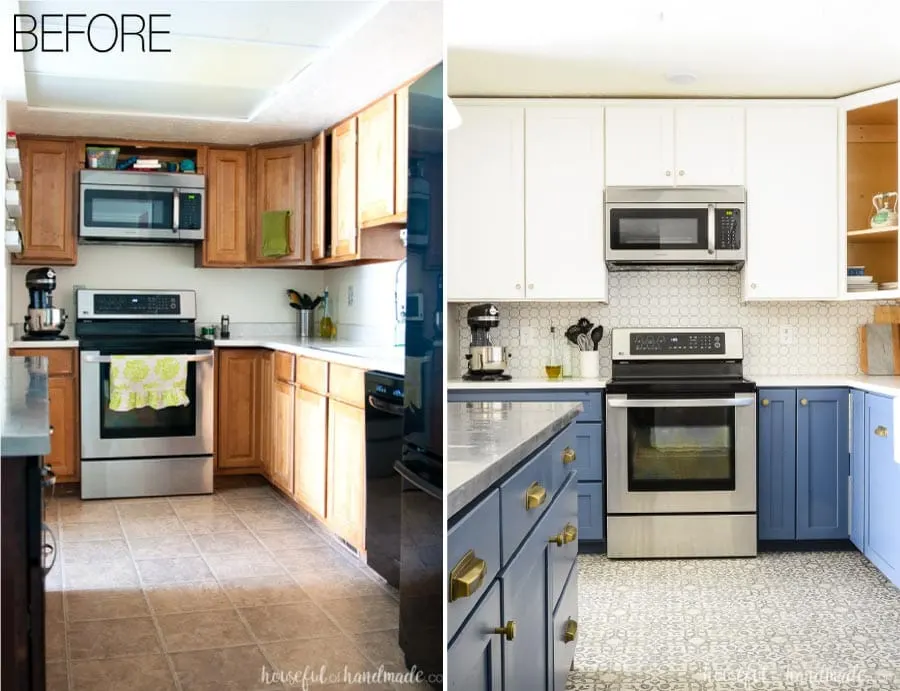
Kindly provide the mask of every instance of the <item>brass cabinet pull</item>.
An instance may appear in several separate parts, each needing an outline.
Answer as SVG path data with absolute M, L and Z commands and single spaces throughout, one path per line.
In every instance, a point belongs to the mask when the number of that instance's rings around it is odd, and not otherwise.
M 808 402 L 808 399 L 804 398 L 803 397 L 800 401 L 801 406 L 807 406 Z
M 485 561 L 476 557 L 473 550 L 469 550 L 457 563 L 451 571 L 450 576 L 449 601 L 452 602 L 459 599 L 471 596 L 480 588 L 484 581 L 487 566 Z
M 527 488 L 525 502 L 526 510 L 530 510 L 539 507 L 545 502 L 547 493 L 545 488 L 541 486 L 538 482 L 534 482 Z
M 571 524 L 567 524 L 563 530 L 557 535 L 549 539 L 549 542 L 554 543 L 558 546 L 562 546 L 574 542 L 577 538 L 577 528 Z
M 770 402 L 769 399 L 764 399 L 766 398 L 762 399 L 761 404 L 763 407 L 767 407 L 768 406 Z
M 566 447 L 562 453 L 562 460 L 563 464 L 570 464 L 576 460 L 576 454 L 575 450 L 570 447 Z
M 883 437 L 888 437 L 888 429 L 884 426 L 879 425 L 875 428 L 874 433 L 876 436 Z
M 565 626 L 563 639 L 564 643 L 567 643 L 575 641 L 577 634 L 577 621 L 570 618 L 566 622 Z
M 507 641 L 513 641 L 515 637 L 516 625 L 516 621 L 512 620 L 507 622 L 505 626 L 501 627 L 497 627 L 492 630 L 492 634 L 500 634 L 504 636 Z

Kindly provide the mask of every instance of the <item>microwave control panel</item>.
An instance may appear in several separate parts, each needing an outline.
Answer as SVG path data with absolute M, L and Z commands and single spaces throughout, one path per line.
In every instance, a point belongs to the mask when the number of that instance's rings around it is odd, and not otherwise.
M 179 229 L 184 230 L 201 230 L 203 217 L 202 213 L 203 195 L 195 192 L 181 192 L 179 202 Z
M 741 250 L 741 210 L 733 208 L 715 208 L 715 221 L 716 249 L 721 250 Z

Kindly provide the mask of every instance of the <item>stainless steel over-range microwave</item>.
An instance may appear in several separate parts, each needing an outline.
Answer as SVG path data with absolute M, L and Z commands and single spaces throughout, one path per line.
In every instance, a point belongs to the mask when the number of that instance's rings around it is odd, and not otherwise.
M 692 187 L 688 188 L 608 187 L 605 191 L 606 238 L 605 259 L 611 269 L 662 268 L 680 268 L 739 269 L 746 259 L 746 190 L 742 187 Z
M 135 241 L 173 243 L 201 242 L 205 235 L 205 176 L 196 174 L 176 173 L 147 173 L 106 170 L 83 170 L 80 174 L 79 240 L 88 241 Z

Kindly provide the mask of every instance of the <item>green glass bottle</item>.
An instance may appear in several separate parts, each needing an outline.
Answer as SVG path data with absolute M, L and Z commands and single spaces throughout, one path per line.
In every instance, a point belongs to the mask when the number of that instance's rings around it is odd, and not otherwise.
M 329 297 L 327 287 L 324 292 L 323 301 L 323 314 L 319 324 L 319 337 L 326 339 L 335 339 L 337 335 L 336 327 L 330 313 Z

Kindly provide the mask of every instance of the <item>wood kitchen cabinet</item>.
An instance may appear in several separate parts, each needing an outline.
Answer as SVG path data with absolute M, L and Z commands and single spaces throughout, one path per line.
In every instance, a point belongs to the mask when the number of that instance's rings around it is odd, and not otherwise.
M 264 436 L 261 430 L 262 415 L 261 404 L 266 398 L 260 396 L 261 362 L 270 355 L 269 350 L 235 348 L 217 350 L 217 426 L 216 467 L 217 471 L 247 472 L 260 470 L 261 443 Z
M 327 255 L 327 245 L 330 240 L 330 232 L 326 233 L 330 219 L 328 208 L 326 192 L 326 184 L 330 190 L 330 182 L 326 183 L 327 174 L 326 157 L 326 134 L 322 132 L 312 139 L 310 145 L 310 161 L 309 165 L 310 187 L 310 197 L 309 201 L 310 211 L 310 257 L 313 262 L 324 259 Z
M 357 253 L 357 237 L 358 233 L 357 214 L 357 143 L 356 118 L 352 118 L 334 128 L 331 134 L 331 239 L 332 247 L 330 256 L 337 259 L 355 257 Z
M 257 387 L 258 396 L 256 406 L 259 416 L 259 464 L 263 475 L 271 481 L 273 470 L 274 448 L 275 448 L 272 418 L 274 386 L 273 352 L 267 351 L 260 351 L 258 356 L 259 372 Z
M 328 400 L 325 395 L 297 386 L 294 391 L 294 487 L 293 496 L 295 500 L 320 519 L 325 519 L 327 515 L 326 497 L 328 470 L 328 448 L 327 444 L 328 418 L 327 408 Z
M 249 244 L 247 203 L 248 189 L 248 150 L 209 149 L 207 155 L 207 193 L 206 236 L 202 246 L 202 266 L 207 267 L 225 266 L 238 267 L 247 265 Z
M 305 262 L 305 215 L 306 211 L 305 176 L 306 144 L 266 148 L 257 148 L 253 150 L 254 191 L 250 225 L 251 244 L 250 257 L 253 264 L 261 266 L 297 265 Z M 265 211 L 290 210 L 289 254 L 282 257 L 262 257 L 262 215 Z
M 79 166 L 74 140 L 20 138 L 18 143 L 23 173 L 20 191 L 22 210 L 19 227 L 23 243 L 23 252 L 12 256 L 12 264 L 36 264 L 75 265 L 77 260 L 77 185 L 76 172 Z
M 362 111 L 357 118 L 357 227 L 363 229 L 388 223 L 401 223 L 405 222 L 408 166 L 408 93 L 405 88 L 384 98 Z
M 272 429 L 273 451 L 272 455 L 271 480 L 276 486 L 290 496 L 294 491 L 294 437 L 295 427 L 294 390 L 292 385 L 277 378 L 273 385 L 271 425 Z

